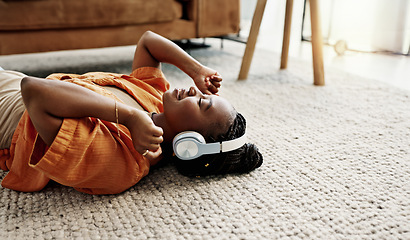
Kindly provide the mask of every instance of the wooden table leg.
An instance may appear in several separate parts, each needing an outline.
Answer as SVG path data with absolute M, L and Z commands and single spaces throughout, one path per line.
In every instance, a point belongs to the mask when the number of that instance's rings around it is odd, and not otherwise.
M 314 75 L 314 85 L 321 86 L 325 84 L 324 79 L 323 52 L 322 48 L 323 46 L 319 12 L 318 0 L 309 0 L 310 4 L 312 39 L 312 52 Z M 239 80 L 246 79 L 248 75 L 253 56 L 258 35 L 267 0 L 258 0 L 253 17 L 252 24 L 241 66 L 240 72 L 238 78 Z M 286 4 L 286 8 L 284 32 L 282 49 L 281 64 L 280 68 L 283 69 L 287 68 L 291 26 L 291 22 L 293 6 L 293 0 L 287 0 Z
M 281 62 L 280 69 L 285 69 L 287 68 L 288 56 L 290 39 L 291 27 L 292 14 L 293 6 L 293 0 L 287 0 L 286 3 L 285 21 L 284 26 L 283 42 L 282 45 Z
M 239 80 L 243 80 L 247 78 L 250 67 L 252 60 L 259 31 L 265 8 L 267 1 L 268 0 L 258 0 L 254 13 L 251 27 L 249 35 L 246 46 L 245 52 L 242 61 L 240 72 L 238 78 Z
M 314 85 L 321 86 L 325 84 L 324 79 L 323 53 L 322 47 L 323 47 L 321 27 L 320 25 L 319 6 L 317 0 L 309 0 L 310 4 L 311 25 L 312 37 L 312 52 L 313 58 L 314 80 Z

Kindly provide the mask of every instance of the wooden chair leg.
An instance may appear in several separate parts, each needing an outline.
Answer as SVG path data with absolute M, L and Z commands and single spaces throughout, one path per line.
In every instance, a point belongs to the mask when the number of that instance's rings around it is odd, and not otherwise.
M 283 41 L 282 45 L 281 62 L 280 69 L 285 69 L 287 68 L 288 56 L 290 39 L 291 25 L 292 16 L 293 4 L 293 0 L 287 0 L 286 2 L 286 6 L 285 21 L 284 26 Z
M 325 84 L 324 79 L 323 53 L 322 47 L 323 47 L 321 27 L 320 25 L 319 6 L 317 0 L 309 0 L 310 4 L 311 25 L 312 37 L 312 55 L 313 59 L 314 79 L 314 85 L 321 86 Z
M 249 35 L 246 46 L 245 52 L 242 61 L 240 72 L 238 78 L 239 80 L 243 80 L 247 78 L 252 60 L 259 31 L 264 12 L 267 1 L 268 0 L 258 0 L 257 3 L 254 13 L 251 27 Z

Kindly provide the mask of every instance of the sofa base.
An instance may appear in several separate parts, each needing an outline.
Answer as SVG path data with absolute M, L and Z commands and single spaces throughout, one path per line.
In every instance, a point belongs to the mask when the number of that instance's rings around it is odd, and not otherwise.
M 185 20 L 178 20 L 167 23 L 136 25 L 97 28 L 91 28 L 55 30 L 19 31 L 6 31 L 0 32 L 1 41 L 0 46 L 0 55 L 18 54 L 32 52 L 34 48 L 37 52 L 53 51 L 73 49 L 82 49 L 107 47 L 129 45 L 135 45 L 141 36 L 145 31 L 150 30 L 172 40 L 177 40 L 191 38 L 196 35 L 196 26 L 194 22 Z

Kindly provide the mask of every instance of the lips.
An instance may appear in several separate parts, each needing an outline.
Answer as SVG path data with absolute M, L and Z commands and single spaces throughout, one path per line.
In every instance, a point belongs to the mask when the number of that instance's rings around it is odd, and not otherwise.
M 184 95 L 186 91 L 185 89 L 175 89 L 174 92 L 175 92 L 176 98 L 177 100 L 181 100 L 185 97 Z

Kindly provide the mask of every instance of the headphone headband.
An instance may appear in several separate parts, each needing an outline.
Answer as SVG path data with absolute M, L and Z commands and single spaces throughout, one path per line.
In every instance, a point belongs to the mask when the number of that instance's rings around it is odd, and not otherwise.
M 222 142 L 221 143 L 221 152 L 228 152 L 234 150 L 235 150 L 241 147 L 247 142 L 247 138 L 246 133 L 240 137 L 235 139 Z

